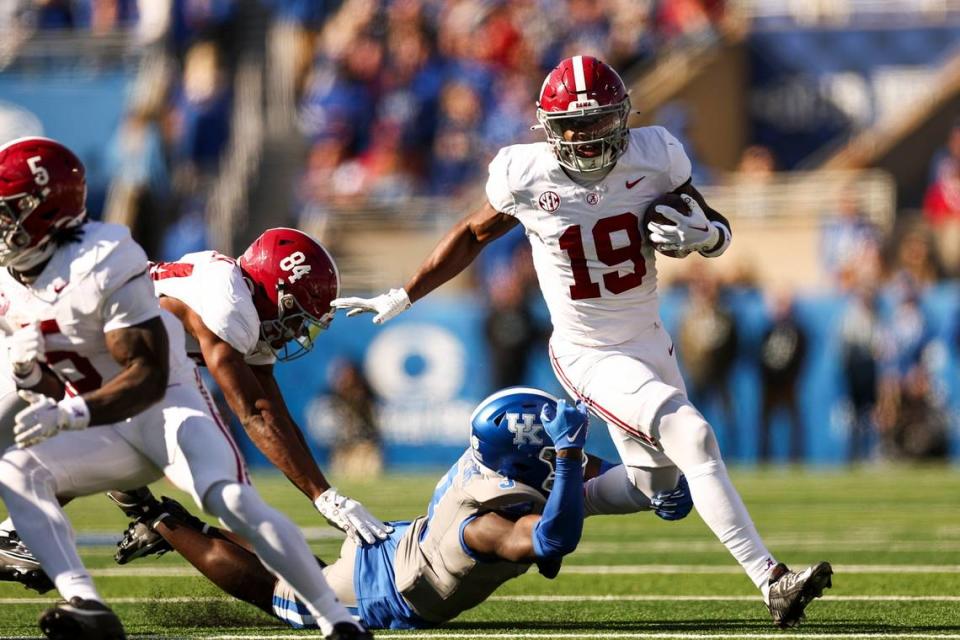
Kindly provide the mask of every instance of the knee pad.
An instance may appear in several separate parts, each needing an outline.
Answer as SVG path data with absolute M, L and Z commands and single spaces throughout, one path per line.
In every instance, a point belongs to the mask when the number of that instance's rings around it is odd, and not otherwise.
M 663 405 L 658 415 L 658 435 L 665 454 L 681 469 L 692 465 L 722 459 L 714 430 L 698 411 L 684 399 L 675 398 L 670 400 Z
M 6 493 L 8 491 L 21 495 L 32 494 L 36 492 L 40 486 L 45 486 L 52 492 L 55 488 L 55 480 L 52 473 L 42 465 L 27 451 L 20 449 L 9 449 L 0 459 L 0 492 Z
M 202 497 L 203 507 L 207 512 L 221 519 L 226 514 L 234 514 L 241 516 L 245 508 L 244 485 L 236 482 L 222 481 L 210 486 Z
M 223 481 L 210 486 L 204 497 L 204 507 L 207 512 L 219 519 L 224 526 L 238 534 L 249 539 L 256 535 L 282 526 L 283 522 L 278 522 L 279 514 L 266 504 L 253 487 L 233 481 Z

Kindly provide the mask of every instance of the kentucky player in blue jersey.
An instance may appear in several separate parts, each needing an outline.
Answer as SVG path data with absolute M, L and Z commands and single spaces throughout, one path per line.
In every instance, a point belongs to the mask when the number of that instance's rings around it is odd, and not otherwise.
M 436 626 L 485 601 L 501 584 L 526 572 L 534 564 L 547 579 L 557 576 L 563 557 L 576 549 L 586 515 L 651 510 L 668 521 L 685 517 L 693 506 L 683 477 L 676 489 L 648 498 L 636 490 L 612 503 L 601 484 L 610 483 L 624 487 L 622 466 L 587 457 L 582 451 L 587 434 L 587 411 L 534 388 L 512 387 L 491 395 L 476 408 L 471 419 L 470 446 L 438 483 L 425 515 L 408 522 L 395 522 L 389 539 L 362 547 L 349 538 L 342 545 L 340 558 L 322 570 L 340 600 L 371 628 L 409 629 Z M 269 573 L 238 537 L 200 522 L 175 502 L 166 498 L 147 507 L 148 513 L 137 521 L 155 529 L 183 556 L 223 590 L 266 611 L 297 628 L 316 626 L 312 616 L 286 583 Z

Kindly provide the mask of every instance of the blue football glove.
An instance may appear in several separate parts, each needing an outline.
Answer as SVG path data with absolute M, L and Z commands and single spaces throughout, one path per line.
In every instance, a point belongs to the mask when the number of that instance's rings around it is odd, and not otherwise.
M 685 476 L 681 474 L 677 487 L 671 490 L 658 492 L 651 500 L 651 505 L 656 515 L 664 520 L 673 521 L 685 518 L 690 512 L 694 505 Z
M 586 441 L 588 421 L 588 413 L 585 405 L 581 402 L 569 407 L 565 399 L 560 399 L 555 407 L 547 403 L 542 409 L 540 419 L 547 433 L 554 443 L 554 448 L 558 451 L 570 448 L 583 448 Z

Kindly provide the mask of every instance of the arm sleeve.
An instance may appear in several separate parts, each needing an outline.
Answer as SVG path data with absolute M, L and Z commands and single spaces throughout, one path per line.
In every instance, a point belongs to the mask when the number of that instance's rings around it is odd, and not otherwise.
M 517 203 L 509 184 L 508 174 L 509 166 L 509 161 L 506 148 L 502 148 L 490 163 L 488 169 L 488 178 L 485 189 L 488 200 L 492 207 L 499 212 L 513 216 L 517 215 Z
M 104 322 L 104 333 L 137 325 L 160 315 L 160 309 L 158 301 L 155 295 L 153 285 L 145 270 L 144 272 L 132 278 L 108 295 L 101 308 L 101 316 Z
M 537 557 L 541 559 L 559 558 L 574 551 L 581 537 L 584 517 L 583 469 L 581 460 L 557 457 L 556 462 L 554 483 L 540 520 L 533 529 L 533 548 Z

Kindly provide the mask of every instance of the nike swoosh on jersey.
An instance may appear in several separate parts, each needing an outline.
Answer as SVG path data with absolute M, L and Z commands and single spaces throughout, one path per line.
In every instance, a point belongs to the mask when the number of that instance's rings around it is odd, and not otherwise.
M 631 189 L 635 187 L 638 183 L 642 181 L 647 176 L 641 176 L 641 177 L 633 181 L 626 180 L 625 185 L 627 189 Z
M 668 349 L 668 354 L 672 356 L 674 351 L 674 346 L 672 343 Z

